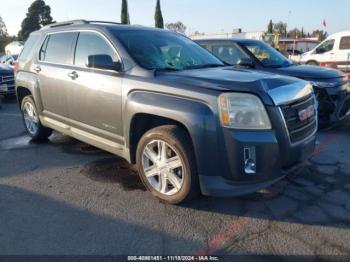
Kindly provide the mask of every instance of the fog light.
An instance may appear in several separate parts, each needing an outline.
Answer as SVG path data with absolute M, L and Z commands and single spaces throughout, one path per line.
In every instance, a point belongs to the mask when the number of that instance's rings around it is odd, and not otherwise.
M 246 174 L 256 174 L 256 158 L 255 147 L 245 147 L 244 150 L 244 170 Z

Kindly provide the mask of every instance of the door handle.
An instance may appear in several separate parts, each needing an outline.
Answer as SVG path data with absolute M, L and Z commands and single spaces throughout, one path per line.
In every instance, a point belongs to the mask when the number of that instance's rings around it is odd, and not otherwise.
M 36 73 L 40 73 L 41 71 L 41 67 L 40 66 L 36 66 L 34 69 L 34 70 Z
M 76 71 L 74 71 L 70 73 L 69 72 L 68 77 L 69 77 L 73 80 L 77 79 L 79 76 Z

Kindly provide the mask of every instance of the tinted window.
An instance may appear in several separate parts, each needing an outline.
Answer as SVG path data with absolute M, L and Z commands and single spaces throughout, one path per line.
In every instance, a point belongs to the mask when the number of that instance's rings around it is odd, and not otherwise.
M 274 68 L 285 67 L 292 65 L 292 62 L 285 57 L 279 52 L 275 49 L 261 41 L 254 41 L 250 42 L 244 42 L 240 44 L 243 46 L 253 55 L 266 67 L 270 67 Z
M 45 54 L 47 46 L 48 41 L 50 37 L 48 36 L 45 40 L 40 50 L 39 55 L 39 60 L 44 61 L 45 59 Z
M 334 39 L 330 39 L 332 40 L 327 40 L 319 45 L 319 47 L 317 47 L 316 52 L 318 54 L 322 54 L 330 51 L 333 50 L 334 45 L 335 41 Z
M 348 37 L 342 37 L 340 43 L 340 47 L 338 48 L 342 50 L 349 49 L 350 49 L 350 36 L 346 36 Z
M 74 33 L 59 33 L 55 34 L 49 35 L 48 39 L 45 41 L 40 52 L 40 59 L 44 61 L 49 62 L 63 64 L 68 64 L 69 62 L 68 63 L 69 54 L 71 49 L 70 48 L 75 35 Z
M 231 65 L 236 65 L 240 59 L 244 58 L 249 59 L 249 56 L 241 50 L 238 46 L 234 45 L 214 45 L 216 46 L 212 46 L 212 51 L 215 56 L 219 58 L 223 61 Z
M 189 39 L 181 35 L 164 30 L 160 31 L 152 30 L 117 30 L 115 35 L 120 41 L 137 63 L 141 66 L 148 69 L 165 70 L 183 70 L 209 67 L 224 66 L 222 62 L 206 50 Z
M 31 35 L 25 43 L 24 47 L 20 55 L 20 59 L 23 60 L 27 60 L 39 38 L 39 36 L 37 35 Z
M 86 67 L 88 56 L 95 55 L 109 55 L 115 63 L 119 61 L 118 57 L 116 53 L 109 43 L 107 43 L 105 39 L 97 33 L 89 32 L 80 32 L 78 40 L 76 47 L 75 59 L 74 64 L 80 66 Z

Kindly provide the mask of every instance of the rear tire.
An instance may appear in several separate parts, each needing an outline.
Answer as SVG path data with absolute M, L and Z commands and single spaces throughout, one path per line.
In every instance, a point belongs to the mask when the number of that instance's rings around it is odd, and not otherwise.
M 31 137 L 33 141 L 43 141 L 48 139 L 48 138 L 52 133 L 52 129 L 44 127 L 41 123 L 39 117 L 39 116 L 34 100 L 32 96 L 27 96 L 22 100 L 21 107 L 22 117 L 24 125 L 25 128 L 27 132 Z
M 185 130 L 177 126 L 171 125 L 155 128 L 149 131 L 141 138 L 137 147 L 136 159 L 139 175 L 146 188 L 157 198 L 162 202 L 169 204 L 178 204 L 191 199 L 199 195 L 199 186 L 194 153 L 190 138 Z

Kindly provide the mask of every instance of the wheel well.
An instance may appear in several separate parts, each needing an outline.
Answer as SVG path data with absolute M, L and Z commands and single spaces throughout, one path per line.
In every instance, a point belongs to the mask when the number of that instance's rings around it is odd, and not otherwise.
M 313 63 L 317 64 L 318 65 L 320 64 L 315 60 L 310 60 L 306 62 L 306 64 Z
M 135 164 L 136 162 L 136 152 L 139 141 L 144 134 L 150 130 L 157 127 L 165 125 L 175 125 L 183 128 L 186 132 L 191 143 L 193 147 L 193 143 L 190 134 L 187 128 L 181 123 L 172 119 L 158 116 L 149 114 L 139 113 L 141 114 L 136 114 L 133 118 L 131 122 L 129 136 L 130 158 L 132 163 Z
M 21 106 L 22 102 L 23 99 L 27 96 L 32 95 L 30 91 L 26 88 L 22 87 L 18 87 L 17 90 L 17 97 L 19 105 Z

